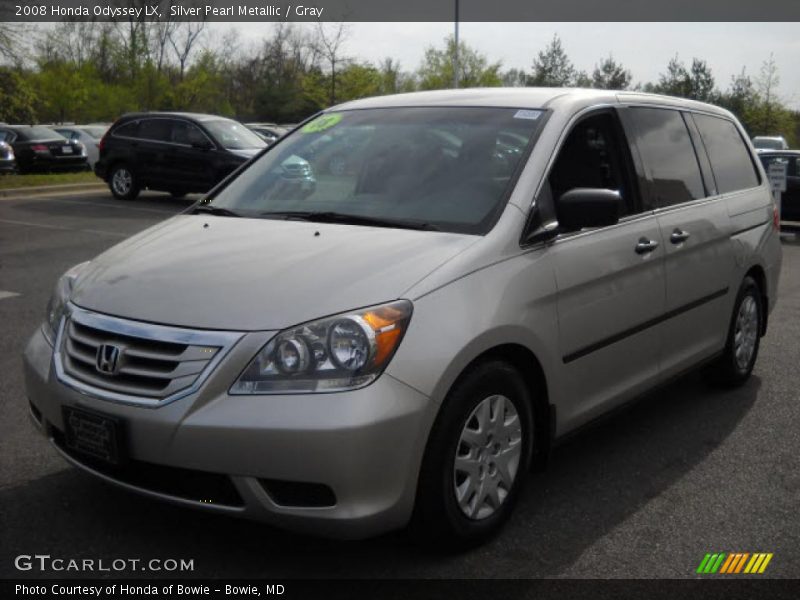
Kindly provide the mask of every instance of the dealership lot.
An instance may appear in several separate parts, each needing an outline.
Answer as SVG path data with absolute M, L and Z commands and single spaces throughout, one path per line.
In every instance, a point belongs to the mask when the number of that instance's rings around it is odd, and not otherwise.
M 0 577 L 38 577 L 40 573 L 16 571 L 13 558 L 21 554 L 46 554 L 63 558 L 194 559 L 194 577 L 691 577 L 706 552 L 773 552 L 767 575 L 778 577 L 800 576 L 800 428 L 800 396 L 797 373 L 800 339 L 800 244 L 789 239 L 785 242 L 781 294 L 752 379 L 741 389 L 726 393 L 709 389 L 698 375 L 687 376 L 592 429 L 566 441 L 554 454 L 549 471 L 533 476 L 509 525 L 496 540 L 477 550 L 452 557 L 423 553 L 397 534 L 365 542 L 335 542 L 289 534 L 265 526 L 172 507 L 117 490 L 67 466 L 28 421 L 21 371 L 21 354 L 28 336 L 39 324 L 54 281 L 68 267 L 91 257 L 122 239 L 186 208 L 192 202 L 149 193 L 132 203 L 118 202 L 105 192 L 0 199 L 0 502 Z M 77 576 L 81 573 L 48 572 L 48 576 Z M 128 570 L 114 575 L 148 575 Z

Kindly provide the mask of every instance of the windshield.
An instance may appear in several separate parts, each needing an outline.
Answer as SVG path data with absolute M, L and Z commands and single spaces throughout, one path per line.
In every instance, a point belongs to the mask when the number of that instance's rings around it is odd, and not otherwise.
M 228 149 L 236 150 L 253 149 L 260 149 L 266 146 L 265 142 L 253 132 L 245 126 L 235 121 L 224 119 L 215 120 L 203 121 L 203 125 L 222 146 Z
M 284 138 L 221 191 L 212 201 L 214 206 L 233 210 L 242 215 L 281 218 L 280 213 L 332 213 L 399 222 L 410 222 L 445 231 L 484 234 L 492 225 L 530 142 L 539 124 L 542 111 L 511 108 L 483 108 L 421 107 L 360 110 L 325 113 Z

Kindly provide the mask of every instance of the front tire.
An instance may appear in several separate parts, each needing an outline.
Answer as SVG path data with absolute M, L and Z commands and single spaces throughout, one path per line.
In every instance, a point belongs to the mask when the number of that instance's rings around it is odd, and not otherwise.
M 125 164 L 118 164 L 113 167 L 109 175 L 109 187 L 114 197 L 121 200 L 134 200 L 138 195 L 140 189 L 138 181 L 131 169 Z
M 750 377 L 757 358 L 762 329 L 763 309 L 763 299 L 760 288 L 754 279 L 748 276 L 743 281 L 738 292 L 729 327 L 727 342 L 722 355 L 710 366 L 709 375 L 712 383 L 724 387 L 733 387 L 741 385 Z
M 411 532 L 425 541 L 450 548 L 466 548 L 482 543 L 497 533 L 509 517 L 529 471 L 533 445 L 533 416 L 530 393 L 521 375 L 510 365 L 497 359 L 476 364 L 454 385 L 445 401 L 429 438 L 420 475 Z

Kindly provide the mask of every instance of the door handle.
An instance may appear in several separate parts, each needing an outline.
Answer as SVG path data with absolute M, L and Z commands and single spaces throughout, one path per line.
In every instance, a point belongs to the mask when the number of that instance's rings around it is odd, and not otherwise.
M 687 232 L 678 228 L 675 228 L 670 236 L 670 242 L 675 245 L 682 243 L 687 240 L 691 235 Z
M 651 252 L 655 250 L 658 246 L 658 242 L 654 240 L 651 240 L 645 237 L 639 238 L 639 240 L 635 248 L 636 254 L 646 254 Z

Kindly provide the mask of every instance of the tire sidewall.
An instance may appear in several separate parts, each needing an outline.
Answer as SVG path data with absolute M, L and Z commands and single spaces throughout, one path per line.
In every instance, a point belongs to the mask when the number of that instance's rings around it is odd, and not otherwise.
M 742 381 L 748 378 L 752 371 L 758 356 L 761 333 L 763 326 L 763 312 L 762 299 L 759 287 L 752 278 L 746 277 L 742 283 L 738 292 L 729 326 L 728 341 L 726 346 L 725 359 L 729 370 L 735 380 Z M 735 350 L 735 337 L 737 318 L 742 304 L 747 296 L 752 297 L 756 304 L 758 323 L 758 331 L 753 352 L 746 369 L 741 369 L 736 361 Z
M 114 197 L 121 200 L 133 200 L 138 194 L 138 184 L 136 176 L 132 169 L 126 164 L 118 164 L 113 167 L 110 172 L 108 181 L 110 190 Z M 130 174 L 132 183 L 130 188 L 127 194 L 119 194 L 114 188 L 113 181 L 116 174 L 119 170 L 125 170 Z
M 524 380 L 514 368 L 500 361 L 491 361 L 475 366 L 454 386 L 445 401 L 433 429 L 426 452 L 417 500 L 417 508 L 428 527 L 438 529 L 444 543 L 450 544 L 469 545 L 483 541 L 497 532 L 510 515 L 528 474 L 533 446 L 534 424 L 531 397 Z M 513 403 L 522 424 L 522 450 L 519 467 L 512 487 L 503 503 L 493 515 L 480 520 L 473 520 L 464 515 L 456 499 L 454 487 L 454 462 L 462 431 L 475 407 L 486 398 L 500 393 Z

